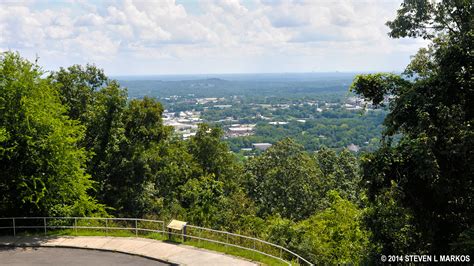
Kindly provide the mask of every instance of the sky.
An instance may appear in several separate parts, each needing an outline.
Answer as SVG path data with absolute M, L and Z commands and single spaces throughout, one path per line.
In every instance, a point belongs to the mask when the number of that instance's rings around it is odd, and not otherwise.
M 350 1 L 326 0 L 202 0 L 97 1 L 75 0 L 54 1 L 38 0 L 20 1 L 0 0 L 0 51 L 18 51 L 22 56 L 32 60 L 39 58 L 39 63 L 46 70 L 54 70 L 76 64 L 90 63 L 104 69 L 107 75 L 156 75 L 179 74 L 330 72 L 402 71 L 419 48 L 427 45 L 422 39 L 392 39 L 388 37 L 385 22 L 394 18 L 401 1 L 389 0 L 354 0 Z

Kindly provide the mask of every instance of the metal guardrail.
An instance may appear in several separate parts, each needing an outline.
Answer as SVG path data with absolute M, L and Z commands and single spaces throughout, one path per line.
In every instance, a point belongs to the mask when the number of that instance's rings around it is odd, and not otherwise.
M 24 230 L 38 229 L 43 231 L 46 236 L 49 230 L 60 229 L 72 229 L 77 233 L 77 229 L 105 230 L 105 235 L 108 235 L 109 230 L 125 230 L 133 232 L 138 237 L 141 232 L 152 233 L 160 233 L 164 239 L 166 235 L 175 235 L 181 237 L 184 241 L 189 238 L 199 241 L 205 241 L 221 245 L 252 251 L 281 261 L 291 266 L 293 261 L 297 264 L 314 265 L 299 255 L 281 246 L 256 238 L 233 233 L 196 226 L 188 225 L 186 232 L 177 233 L 166 230 L 164 221 L 156 220 L 132 218 L 112 218 L 90 217 L 8 217 L 6 218 L 0 218 L 0 233 L 4 230 L 12 230 L 14 237 L 19 231 Z

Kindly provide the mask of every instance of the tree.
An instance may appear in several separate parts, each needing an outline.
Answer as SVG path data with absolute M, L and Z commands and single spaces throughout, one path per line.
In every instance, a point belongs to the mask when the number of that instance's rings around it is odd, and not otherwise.
M 417 245 L 422 240 L 419 233 L 413 224 L 413 220 L 414 216 L 411 210 L 402 206 L 399 201 L 403 193 L 396 183 L 393 181 L 391 187 L 386 189 L 383 193 L 376 195 L 372 203 L 365 214 L 365 224 L 372 229 L 373 238 L 377 240 L 374 244 L 371 256 L 373 260 L 378 261 L 380 254 L 391 254 L 396 251 L 399 254 L 407 254 L 412 253 L 414 249 L 426 254 L 427 249 L 421 250 Z
M 214 174 L 217 180 L 232 182 L 231 178 L 237 176 L 238 178 L 238 169 L 236 169 L 236 162 L 235 158 L 231 153 L 226 143 L 222 141 L 223 133 L 222 129 L 216 127 L 212 128 L 205 124 L 201 124 L 195 136 L 191 138 L 188 145 L 189 147 L 189 151 L 207 174 Z
M 164 219 L 180 217 L 184 220 L 185 214 L 185 210 L 181 207 L 180 198 L 180 187 L 187 183 L 190 179 L 198 179 L 203 173 L 202 169 L 192 156 L 188 151 L 186 143 L 177 137 L 172 136 L 152 147 L 145 153 L 145 159 L 150 168 L 150 175 L 149 182 L 151 182 L 153 187 L 153 192 L 149 200 L 152 206 L 150 212 L 158 215 Z
M 163 126 L 162 120 L 163 106 L 154 98 L 145 97 L 141 100 L 135 99 L 130 101 L 124 115 L 125 135 L 132 143 L 141 144 L 148 148 L 152 143 L 156 143 L 166 138 L 170 131 L 170 129 Z
M 51 73 L 50 77 L 58 84 L 61 93 L 60 96 L 61 101 L 67 108 L 67 115 L 72 119 L 79 120 L 84 123 L 88 123 L 90 112 L 95 100 L 95 92 L 108 85 L 109 81 L 102 70 L 93 65 L 86 65 L 85 67 L 78 65 L 74 65 L 66 69 L 62 68 L 56 72 Z
M 70 119 L 65 115 L 66 109 L 61 103 L 57 89 L 48 78 L 41 78 L 45 74 L 36 63 L 31 63 L 14 53 L 7 52 L 0 55 L 0 195 L 1 200 L 0 210 L 3 215 L 20 216 L 75 216 L 92 215 L 96 213 L 105 214 L 104 207 L 87 193 L 91 191 L 93 184 L 89 176 L 85 171 L 85 165 L 87 154 L 84 149 L 78 148 L 78 142 L 84 137 L 84 128 L 75 121 Z
M 315 153 L 316 159 L 323 174 L 327 187 L 324 191 L 334 190 L 338 192 L 343 198 L 348 199 L 355 203 L 360 201 L 360 197 L 361 191 L 360 186 L 361 178 L 359 172 L 359 167 L 358 162 L 354 155 L 346 149 L 345 149 L 338 154 L 332 150 L 324 147 Z
M 127 104 L 127 98 L 126 91 L 123 90 L 118 83 L 114 82 L 94 93 L 94 101 L 90 107 L 91 111 L 85 124 L 86 128 L 86 133 L 84 147 L 93 155 L 88 163 L 88 171 L 98 183 L 98 198 L 105 201 L 107 187 L 111 174 L 111 170 L 121 164 L 122 152 L 128 147 L 126 143 L 127 141 L 124 130 L 124 124 L 123 117 Z
M 319 265 L 357 264 L 362 264 L 366 258 L 370 250 L 369 238 L 370 234 L 364 227 L 363 219 L 365 210 L 357 208 L 355 204 L 345 199 L 341 198 L 336 191 L 332 190 L 327 193 L 328 207 L 299 222 L 295 222 L 278 216 L 270 217 L 266 220 L 268 225 L 266 232 L 268 241 L 287 247 L 301 255 L 312 262 Z
M 154 151 L 154 147 L 160 144 L 167 136 L 169 130 L 162 125 L 162 115 L 163 109 L 160 103 L 154 99 L 145 97 L 139 100 L 137 99 L 130 101 L 120 115 L 120 125 L 118 135 L 120 138 L 116 140 L 112 139 L 107 150 L 104 164 L 107 170 L 104 181 L 104 198 L 107 203 L 117 209 L 118 213 L 122 215 L 128 215 L 141 216 L 148 212 L 151 208 L 148 195 L 146 194 L 153 193 L 153 180 L 154 172 L 160 170 L 152 167 L 156 165 L 150 153 Z
M 369 232 L 365 230 L 362 220 L 363 215 L 363 211 L 357 208 L 354 204 L 347 200 L 341 198 L 336 191 L 327 192 L 330 204 L 328 208 L 297 224 L 295 229 L 302 234 L 297 242 L 293 240 L 293 245 L 297 245 L 297 249 L 302 251 L 303 256 L 309 259 L 316 264 L 332 265 L 341 264 L 361 264 L 367 256 L 369 249 Z
M 97 197 L 109 206 L 115 209 L 115 214 L 139 216 L 152 209 L 153 195 L 155 190 L 152 172 L 157 171 L 149 166 L 156 165 L 151 159 L 156 157 L 149 155 L 151 150 L 169 135 L 170 129 L 163 126 L 162 121 L 163 106 L 154 99 L 149 97 L 127 101 L 127 91 L 117 82 L 106 77 L 101 69 L 90 65 L 84 67 L 76 65 L 66 69 L 62 69 L 50 75 L 59 88 L 61 99 L 68 107 L 68 113 L 70 117 L 79 121 L 85 126 L 85 138 L 81 144 L 91 155 L 90 159 L 87 164 L 87 170 L 97 182 Z
M 203 226 L 212 226 L 216 223 L 215 219 L 219 217 L 220 209 L 220 203 L 224 200 L 223 182 L 217 180 L 213 174 L 205 175 L 198 178 L 194 178 L 187 181 L 184 185 L 180 187 L 180 200 L 183 206 L 187 211 L 186 216 L 192 223 L 199 224 Z
M 116 81 L 112 81 L 107 78 L 102 70 L 92 65 L 85 66 L 75 65 L 67 68 L 61 68 L 58 72 L 53 72 L 50 76 L 55 85 L 58 87 L 60 98 L 63 104 L 67 106 L 67 113 L 70 118 L 79 121 L 85 128 L 85 134 L 84 138 L 80 143 L 91 155 L 87 165 L 87 172 L 92 175 L 93 179 L 97 181 L 97 197 L 103 200 L 104 193 L 103 189 L 109 172 L 109 168 L 113 167 L 109 160 L 116 158 L 113 152 L 118 150 L 118 143 L 123 140 L 124 134 L 122 117 L 127 104 L 127 92 Z
M 284 139 L 271 147 L 264 153 L 248 161 L 246 168 L 248 175 L 247 189 L 250 196 L 256 202 L 260 215 L 272 215 L 279 214 L 285 218 L 295 219 L 299 220 L 307 217 L 314 213 L 321 205 L 319 200 L 323 198 L 321 194 L 322 184 L 323 183 L 321 171 L 313 158 L 303 151 L 303 147 L 297 144 L 292 139 Z
M 376 152 L 362 159 L 363 176 L 368 186 L 369 200 L 376 204 L 378 197 L 388 192 L 395 183 L 401 192 L 394 195 L 399 208 L 414 216 L 406 222 L 406 226 L 414 228 L 421 236 L 416 245 L 409 241 L 412 252 L 449 253 L 452 244 L 472 230 L 474 218 L 473 202 L 474 158 L 473 104 L 474 96 L 473 80 L 474 60 L 472 50 L 474 31 L 472 26 L 474 6 L 473 1 L 442 1 L 436 2 L 407 0 L 402 3 L 395 19 L 387 23 L 391 30 L 389 34 L 393 38 L 410 37 L 421 37 L 432 41 L 427 49 L 421 49 L 406 69 L 404 77 L 387 74 L 377 74 L 363 75 L 356 78 L 352 86 L 353 90 L 378 104 L 382 103 L 384 95 L 391 94 L 390 112 L 384 122 L 386 128 L 382 145 Z M 389 243 L 392 236 L 377 232 L 375 241 L 379 241 L 391 255 L 397 253 L 407 247 L 394 247 Z M 373 230 L 377 230 L 383 225 L 373 225 Z M 398 142 L 392 140 L 396 136 L 402 136 Z M 390 247 L 400 249 L 390 251 Z M 471 253 L 474 247 L 470 244 Z M 382 223 L 391 222 L 378 220 Z

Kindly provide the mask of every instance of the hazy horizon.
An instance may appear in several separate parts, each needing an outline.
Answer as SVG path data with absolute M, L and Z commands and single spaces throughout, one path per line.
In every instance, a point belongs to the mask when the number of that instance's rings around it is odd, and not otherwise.
M 136 74 L 128 75 L 126 74 L 110 75 L 111 78 L 136 78 L 159 77 L 170 77 L 174 76 L 178 77 L 183 76 L 209 77 L 216 76 L 265 76 L 288 75 L 326 75 L 328 74 L 333 75 L 337 75 L 367 73 L 377 73 L 377 71 L 366 71 L 362 72 L 354 71 L 341 72 L 337 71 L 326 71 L 322 72 L 252 72 L 230 73 L 191 73 L 169 74 Z M 391 71 L 397 73 L 400 71 Z

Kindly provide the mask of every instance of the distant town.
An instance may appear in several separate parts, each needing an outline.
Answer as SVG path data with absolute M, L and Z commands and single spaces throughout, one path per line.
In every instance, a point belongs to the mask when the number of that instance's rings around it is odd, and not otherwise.
M 296 100 L 286 99 L 279 99 L 273 102 L 267 99 L 267 103 L 255 102 L 246 97 L 238 96 L 223 97 L 219 98 L 215 97 L 198 98 L 191 94 L 186 96 L 175 95 L 161 99 L 167 107 L 163 114 L 164 124 L 173 127 L 176 133 L 180 135 L 183 139 L 187 139 L 196 134 L 199 123 L 207 123 L 220 126 L 224 131 L 224 138 L 228 140 L 258 135 L 258 128 L 264 126 L 271 126 L 276 130 L 283 127 L 288 127 L 292 124 L 304 124 L 311 121 L 317 121 L 319 116 L 339 112 L 349 112 L 360 117 L 371 112 L 378 112 L 383 109 L 373 108 L 372 104 L 357 96 L 344 96 L 331 101 L 327 99 L 300 99 Z M 273 144 L 270 142 L 251 142 L 244 147 L 240 147 L 240 151 L 248 154 L 257 151 L 264 151 Z M 357 153 L 361 148 L 359 143 L 350 142 L 343 147 Z M 307 116 L 301 117 L 301 110 L 306 110 Z M 298 116 L 291 116 L 292 111 L 298 111 Z M 320 134 L 314 137 L 325 139 L 325 135 Z M 368 139 L 363 143 L 368 145 L 370 140 Z M 387 96 L 384 103 L 388 103 L 389 98 Z

